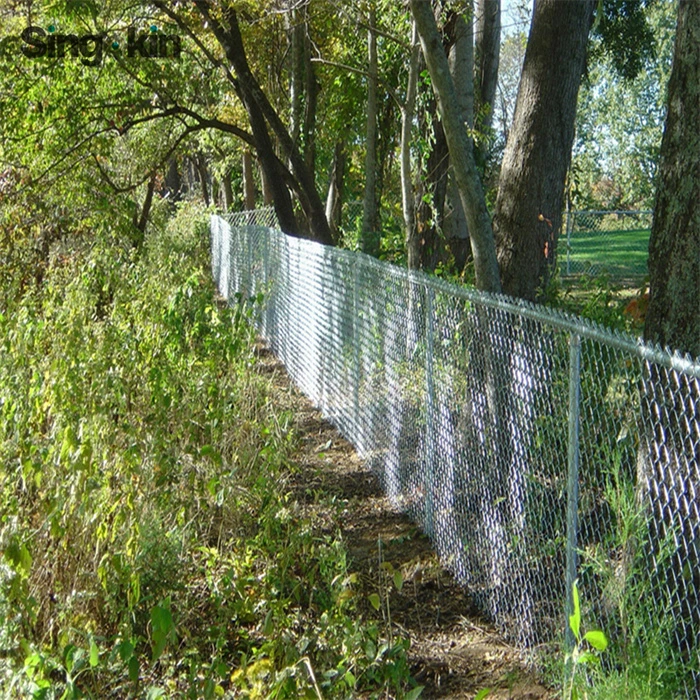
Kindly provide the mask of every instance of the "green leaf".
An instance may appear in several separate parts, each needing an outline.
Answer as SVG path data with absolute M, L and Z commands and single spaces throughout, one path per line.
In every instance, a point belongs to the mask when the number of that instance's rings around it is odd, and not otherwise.
M 152 608 L 151 615 L 151 620 L 153 629 L 167 633 L 173 629 L 173 625 L 172 614 L 168 607 L 157 605 Z
M 425 686 L 418 686 L 414 688 L 405 695 L 405 700 L 415 700 L 420 697 Z
M 597 630 L 591 630 L 584 635 L 584 639 L 595 649 L 601 652 L 605 651 L 608 645 L 608 641 L 604 632 Z
M 90 640 L 89 661 L 90 665 L 92 668 L 96 667 L 99 663 L 99 649 L 93 638 Z
M 393 579 L 394 584 L 397 590 L 400 591 L 402 590 L 403 582 L 403 577 L 400 571 L 398 571 L 398 570 L 394 572 Z
M 344 676 L 344 680 L 348 687 L 350 688 L 354 688 L 356 684 L 356 678 L 352 672 L 348 671 L 347 671 Z
M 369 601 L 374 608 L 375 610 L 379 611 L 380 607 L 380 598 L 378 594 L 374 593 L 373 593 L 369 595 Z
M 578 594 L 577 579 L 573 584 L 572 591 L 573 609 L 573 614 L 569 616 L 569 622 L 570 628 L 576 637 L 577 641 L 581 641 L 580 631 L 581 617 L 579 593 Z
M 478 692 L 475 697 L 474 700 L 483 700 L 489 696 L 492 692 L 492 688 L 484 688 Z
M 592 652 L 583 652 L 578 656 L 577 660 L 577 664 L 583 665 L 584 664 L 597 664 L 601 662 L 598 656 Z
M 5 549 L 5 556 L 12 566 L 18 573 L 28 576 L 31 572 L 32 560 L 31 554 L 25 544 L 19 545 L 15 542 L 11 542 Z
M 131 681 L 135 683 L 139 680 L 140 671 L 138 659 L 135 655 L 132 655 L 128 663 L 128 674 Z
M 123 640 L 118 646 L 118 652 L 121 659 L 125 664 L 132 656 L 134 651 L 134 646 L 129 640 Z

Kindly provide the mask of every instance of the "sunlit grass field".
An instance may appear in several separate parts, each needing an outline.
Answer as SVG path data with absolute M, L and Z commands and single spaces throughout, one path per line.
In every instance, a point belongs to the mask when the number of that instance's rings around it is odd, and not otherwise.
M 571 233 L 568 247 L 566 238 L 562 237 L 559 248 L 559 262 L 562 275 L 577 275 L 583 273 L 594 275 L 606 273 L 614 278 L 644 277 L 647 273 L 648 248 L 650 233 L 650 229 L 631 229 L 615 231 L 576 230 Z

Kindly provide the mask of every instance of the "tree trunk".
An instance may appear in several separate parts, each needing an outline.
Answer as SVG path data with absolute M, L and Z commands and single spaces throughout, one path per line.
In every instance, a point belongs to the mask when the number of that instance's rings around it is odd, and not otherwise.
M 296 224 L 293 230 L 285 229 L 286 224 L 280 217 L 280 212 L 284 213 L 286 218 L 291 209 L 291 200 L 285 183 L 286 177 L 272 148 L 267 128 L 268 123 L 276 136 L 282 152 L 292 167 L 295 189 L 309 225 L 311 238 L 326 244 L 332 244 L 333 240 L 325 215 L 325 208 L 315 187 L 313 175 L 309 171 L 299 150 L 279 116 L 250 70 L 239 26 L 237 12 L 229 7 L 222 12 L 229 28 L 210 12 L 208 0 L 195 0 L 195 5 L 204 18 L 209 22 L 216 37 L 237 75 L 236 87 L 244 101 L 255 139 L 259 158 L 268 178 L 268 183 L 274 193 L 274 201 L 280 225 L 291 234 L 297 232 Z M 266 161 L 274 158 L 274 167 Z M 290 200 L 288 211 L 286 199 Z M 282 190 L 287 193 L 285 199 Z
M 299 144 L 303 120 L 303 94 L 305 82 L 304 77 L 304 53 L 305 31 L 302 13 L 304 8 L 291 9 L 287 14 L 288 29 L 290 36 L 290 56 L 291 64 L 289 88 L 290 92 L 290 135 L 295 144 Z
M 658 182 L 649 250 L 650 298 L 645 324 L 645 336 L 648 340 L 700 358 L 700 133 L 697 128 L 700 123 L 700 5 L 696 0 L 681 0 L 678 11 L 678 22 L 674 58 L 668 90 L 668 111 L 660 155 Z
M 501 0 L 477 0 L 475 42 L 475 55 L 476 73 L 475 77 L 476 109 L 482 129 L 486 130 L 491 126 L 493 114 L 498 77 L 500 46 L 501 20 Z
M 209 183 L 209 177 L 208 170 L 205 158 L 200 152 L 195 155 L 195 165 L 200 183 L 202 197 L 206 206 L 209 206 L 210 202 Z
M 244 149 L 242 157 L 243 191 L 244 189 L 244 209 L 251 210 L 255 209 L 256 204 L 255 187 L 253 176 L 253 170 L 252 155 L 249 149 Z
M 320 89 L 311 60 L 311 42 L 309 33 L 308 0 L 302 4 L 297 3 L 287 14 L 289 23 L 291 68 L 290 75 L 290 132 L 292 140 L 297 147 L 301 149 L 306 166 L 312 177 L 315 177 L 315 158 L 316 152 L 315 131 L 318 96 Z
M 539 291 L 548 282 L 548 261 L 553 260 L 554 249 L 561 226 L 564 189 L 573 143 L 577 96 L 584 65 L 595 0 L 581 0 L 562 2 L 558 0 L 538 0 L 536 4 L 519 87 L 514 120 L 502 163 L 494 222 L 503 289 L 507 294 L 534 301 Z
M 305 88 L 306 100 L 303 125 L 304 133 L 303 155 L 307 168 L 315 182 L 316 149 L 316 118 L 319 92 L 321 87 L 317 79 L 311 57 L 311 42 L 309 34 L 308 17 L 305 22 L 304 45 L 305 79 Z M 308 12 L 308 5 L 304 11 L 306 16 Z
M 265 179 L 269 186 L 278 222 L 282 231 L 292 235 L 297 235 L 298 227 L 289 190 L 283 180 L 278 160 L 271 141 L 264 118 L 257 103 L 250 95 L 246 94 L 243 99 L 256 143 L 256 149 L 259 161 L 265 174 Z
M 373 4 L 369 11 L 368 52 L 368 81 L 365 172 L 365 185 L 363 203 L 362 243 L 362 251 L 371 254 L 376 254 L 379 248 L 378 213 L 376 185 L 377 163 L 377 82 L 378 63 L 376 34 L 374 30 L 376 19 L 375 9 Z
M 680 0 L 673 63 L 668 88 L 668 108 L 658 167 L 658 180 L 649 250 L 650 296 L 644 331 L 647 340 L 700 359 L 700 135 L 697 127 L 700 116 L 700 4 L 695 0 Z M 694 658 L 700 645 L 697 592 L 700 586 L 700 570 L 697 520 L 683 512 L 682 502 L 696 502 L 699 489 L 697 436 L 700 430 L 700 381 L 690 373 L 668 370 L 653 363 L 647 363 L 648 374 L 643 381 L 637 473 L 637 497 L 650 513 L 651 557 L 664 549 L 670 532 L 675 545 L 664 565 L 652 571 L 654 583 L 680 603 L 674 610 L 673 642 L 687 660 Z
M 442 235 L 449 163 L 449 152 L 442 122 L 438 119 L 436 102 L 432 98 L 425 106 L 422 116 L 422 127 L 425 134 L 430 134 L 429 139 L 431 147 L 423 166 L 423 173 L 418 188 L 418 204 L 416 208 L 416 236 L 417 268 L 433 272 L 444 251 Z
M 471 129 L 474 125 L 474 55 L 472 10 L 465 16 L 454 12 L 444 27 L 451 47 L 448 58 L 448 64 L 457 93 L 458 105 L 462 121 Z M 461 272 L 470 256 L 469 236 L 466 218 L 452 172 L 449 171 L 443 228 L 446 241 L 454 258 L 457 271 Z
M 234 197 L 231 178 L 231 171 L 227 169 L 222 176 L 222 182 L 224 197 L 224 211 L 227 212 L 233 207 Z
M 328 192 L 326 202 L 326 216 L 335 240 L 338 240 L 340 233 L 344 187 L 344 177 L 346 156 L 344 142 L 338 141 L 335 146 L 333 159 L 329 181 Z
M 178 167 L 177 159 L 175 157 L 171 157 L 168 164 L 168 169 L 165 178 L 165 195 L 169 198 L 171 202 L 175 202 L 180 201 L 182 189 L 182 183 Z
M 420 57 L 420 45 L 416 26 L 414 21 L 412 30 L 411 49 L 406 96 L 402 111 L 401 143 L 400 148 L 400 167 L 403 216 L 404 220 L 407 255 L 407 262 L 409 269 L 418 269 L 420 262 L 420 255 L 416 225 L 415 206 L 415 200 L 411 167 L 411 133 L 414 116 L 417 87 L 418 69 Z
M 501 288 L 491 223 L 481 182 L 475 165 L 472 148 L 463 125 L 457 104 L 457 98 L 441 39 L 438 32 L 430 3 L 423 0 L 411 0 L 411 10 L 418 29 L 424 54 L 437 99 L 460 197 L 466 214 L 469 228 L 472 250 L 474 256 L 477 287 L 485 291 L 500 292 Z
M 264 206 L 274 206 L 274 195 L 271 187 L 269 183 L 268 178 L 258 159 L 258 162 L 260 166 L 259 170 L 262 184 L 263 202 Z

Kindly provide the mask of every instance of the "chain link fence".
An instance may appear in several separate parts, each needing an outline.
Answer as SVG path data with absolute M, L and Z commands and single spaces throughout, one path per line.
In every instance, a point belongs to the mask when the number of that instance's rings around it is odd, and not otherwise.
M 568 276 L 586 274 L 596 276 L 604 273 L 618 279 L 638 279 L 648 274 L 647 264 L 649 239 L 652 221 L 652 211 L 571 211 L 566 214 L 565 238 L 560 244 L 560 270 L 562 275 Z
M 700 628 L 700 414 L 700 363 L 556 311 L 458 286 L 355 253 L 287 236 L 266 226 L 250 225 L 250 213 L 211 220 L 212 272 L 222 294 L 233 304 L 262 294 L 264 301 L 256 307 L 258 329 L 295 381 L 379 476 L 394 506 L 410 513 L 431 538 L 442 560 L 511 641 L 534 655 L 557 651 L 565 640 L 573 582 L 578 578 L 586 627 L 600 626 L 615 641 L 644 626 L 663 638 L 690 670 L 697 669 Z M 694 685 L 700 678 L 696 673 L 688 684 L 688 697 L 699 696 Z

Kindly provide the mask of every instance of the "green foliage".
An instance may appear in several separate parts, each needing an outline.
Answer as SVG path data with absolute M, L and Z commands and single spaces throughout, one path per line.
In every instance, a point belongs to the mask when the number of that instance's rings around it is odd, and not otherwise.
M 599 630 L 590 630 L 582 634 L 581 629 L 581 609 L 577 582 L 575 581 L 572 588 L 573 611 L 569 618 L 569 626 L 574 636 L 575 645 L 571 653 L 567 655 L 566 661 L 571 664 L 571 670 L 564 696 L 565 700 L 576 700 L 584 695 L 577 678 L 580 668 L 587 666 L 596 666 L 600 664 L 599 655 L 607 649 L 608 641 L 604 633 Z
M 407 685 L 406 641 L 386 642 L 380 630 L 356 615 L 355 576 L 348 571 L 343 544 L 335 534 L 319 535 L 288 494 L 289 459 L 295 440 L 288 415 L 276 413 L 269 403 L 266 381 L 251 372 L 253 303 L 241 298 L 231 309 L 220 305 L 208 275 L 206 221 L 201 210 L 183 208 L 165 232 L 153 231 L 140 255 L 120 236 L 98 231 L 90 246 L 76 242 L 51 259 L 42 285 L 25 289 L 10 313 L 0 315 L 0 649 L 0 682 L 12 697 L 54 698 L 117 697 L 159 698 L 270 697 L 347 697 L 384 688 L 400 697 Z
M 604 613 L 610 639 L 608 663 L 597 669 L 584 693 L 590 700 L 614 697 L 627 697 L 642 700 L 668 700 L 681 696 L 684 687 L 690 687 L 689 673 L 697 662 L 688 663 L 678 651 L 676 637 L 679 621 L 676 617 L 669 587 L 654 577 L 668 571 L 676 545 L 676 534 L 671 527 L 665 537 L 654 545 L 654 573 L 650 575 L 647 513 L 640 504 L 638 485 L 625 473 L 619 444 L 606 461 L 610 465 L 605 475 L 604 502 L 615 518 L 604 541 L 586 546 L 582 553 L 582 578 L 590 582 L 595 578 L 601 598 L 597 609 Z M 599 652 L 599 637 L 595 634 L 590 642 Z
M 594 26 L 594 34 L 601 39 L 599 49 L 609 57 L 614 68 L 623 78 L 630 80 L 636 77 L 647 62 L 656 57 L 656 39 L 653 28 L 649 23 L 647 15 L 649 7 L 654 4 L 655 0 L 599 0 Z
M 644 3 L 634 0 L 605 0 L 602 4 L 606 19 L 600 21 L 598 36 L 593 39 L 588 72 L 580 90 L 577 114 L 577 131 L 570 174 L 570 195 L 575 209 L 649 209 L 653 207 L 655 174 L 666 111 L 666 90 L 672 62 L 677 2 L 670 1 Z M 650 30 L 654 41 L 646 39 Z

